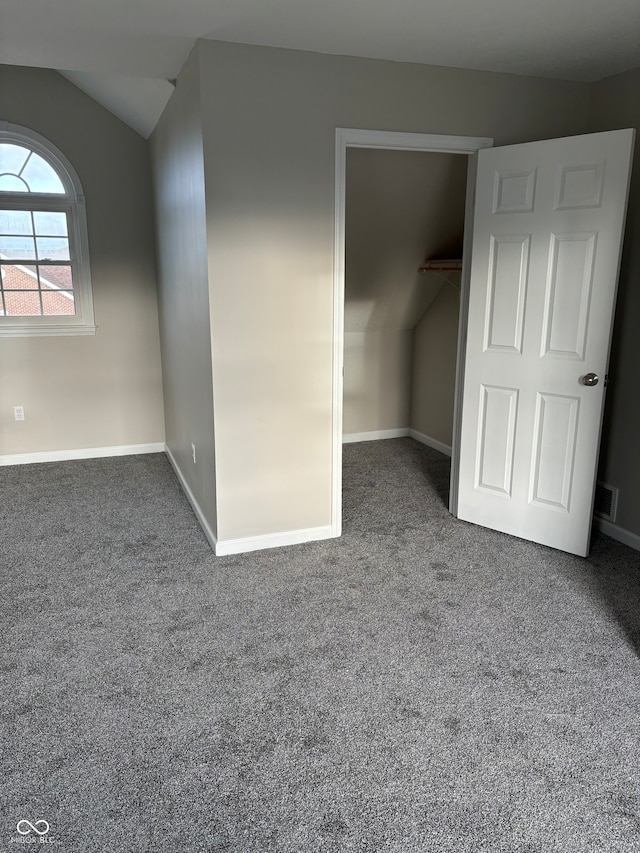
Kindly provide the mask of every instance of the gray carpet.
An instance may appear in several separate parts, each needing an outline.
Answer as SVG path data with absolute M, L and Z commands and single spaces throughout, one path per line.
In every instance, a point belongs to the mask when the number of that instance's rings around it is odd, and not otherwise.
M 364 851 L 603 853 L 640 851 L 640 554 L 604 537 L 595 537 L 591 558 L 583 560 L 453 520 L 445 508 L 449 460 L 409 439 L 345 446 L 345 533 L 342 539 L 215 559 L 163 455 L 0 468 L 0 558 L 2 565 L 2 799 L 0 851 L 23 849 L 16 825 L 20 820 L 47 820 L 57 851 L 211 851 L 305 853 Z

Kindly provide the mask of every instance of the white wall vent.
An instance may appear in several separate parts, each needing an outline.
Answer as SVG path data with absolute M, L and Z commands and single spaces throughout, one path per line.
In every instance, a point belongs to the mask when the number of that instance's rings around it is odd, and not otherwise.
M 617 488 L 602 482 L 597 482 L 595 491 L 594 514 L 599 517 L 615 522 L 617 512 L 618 496 L 619 491 Z

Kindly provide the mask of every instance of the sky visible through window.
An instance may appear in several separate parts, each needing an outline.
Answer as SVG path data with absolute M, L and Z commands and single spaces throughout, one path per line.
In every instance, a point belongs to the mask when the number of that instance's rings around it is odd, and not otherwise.
M 0 192 L 61 194 L 65 194 L 65 188 L 57 173 L 50 164 L 34 151 L 19 145 L 11 143 L 1 143 L 0 148 Z

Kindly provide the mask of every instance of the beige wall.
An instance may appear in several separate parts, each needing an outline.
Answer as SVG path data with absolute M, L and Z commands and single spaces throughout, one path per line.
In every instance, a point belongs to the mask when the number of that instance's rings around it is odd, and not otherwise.
M 452 442 L 459 312 L 460 306 L 460 274 L 449 273 L 449 283 L 444 284 L 416 327 L 414 334 L 413 351 L 413 361 L 412 402 L 410 422 L 411 428 L 449 447 Z
M 640 180 L 640 140 L 637 134 L 630 196 L 612 348 L 599 473 L 598 478 L 620 489 L 616 524 L 640 537 L 640 399 L 638 373 L 640 362 L 640 336 L 638 329 L 640 314 Z M 591 129 L 595 131 L 634 127 L 640 130 L 640 67 L 632 71 L 612 77 L 592 86 L 591 111 Z
M 95 336 L 0 338 L 0 454 L 9 454 L 163 442 L 164 428 L 155 277 L 150 172 L 147 142 L 54 71 L 0 66 L 0 120 L 29 127 L 48 139 L 66 155 L 80 177 L 86 198 L 90 259 L 97 332 Z M 25 408 L 26 420 L 20 424 L 13 421 L 13 406 L 20 404 Z
M 413 330 L 442 285 L 442 277 L 417 273 L 417 267 L 427 257 L 461 257 L 464 222 L 467 158 L 463 155 L 353 148 L 347 150 L 346 195 L 346 228 L 344 394 L 343 429 L 345 434 L 409 427 L 411 409 Z
M 372 329 L 367 331 L 345 332 L 344 351 L 344 374 L 343 429 L 344 435 L 376 431 L 408 428 L 410 421 L 412 376 L 413 330 L 396 330 Z
M 167 446 L 214 534 L 217 529 L 215 475 L 215 450 L 213 416 L 213 392 L 209 308 L 209 286 L 206 250 L 206 214 L 198 57 L 193 53 L 177 83 L 176 89 L 151 139 L 155 187 L 158 255 L 158 294 L 159 298 Z M 192 442 L 196 447 L 196 463 L 192 456 Z
M 212 325 L 219 536 L 224 539 L 330 525 L 331 520 L 333 251 L 335 126 L 495 137 L 497 144 L 582 132 L 586 127 L 588 87 L 582 84 L 205 41 L 198 43 L 202 70 L 202 92 Z

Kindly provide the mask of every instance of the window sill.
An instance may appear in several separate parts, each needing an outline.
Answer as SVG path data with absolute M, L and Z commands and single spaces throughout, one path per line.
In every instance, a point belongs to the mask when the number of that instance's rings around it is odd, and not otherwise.
M 97 327 L 92 325 L 57 324 L 55 325 L 19 325 L 3 326 L 0 323 L 0 337 L 59 336 L 95 335 Z

